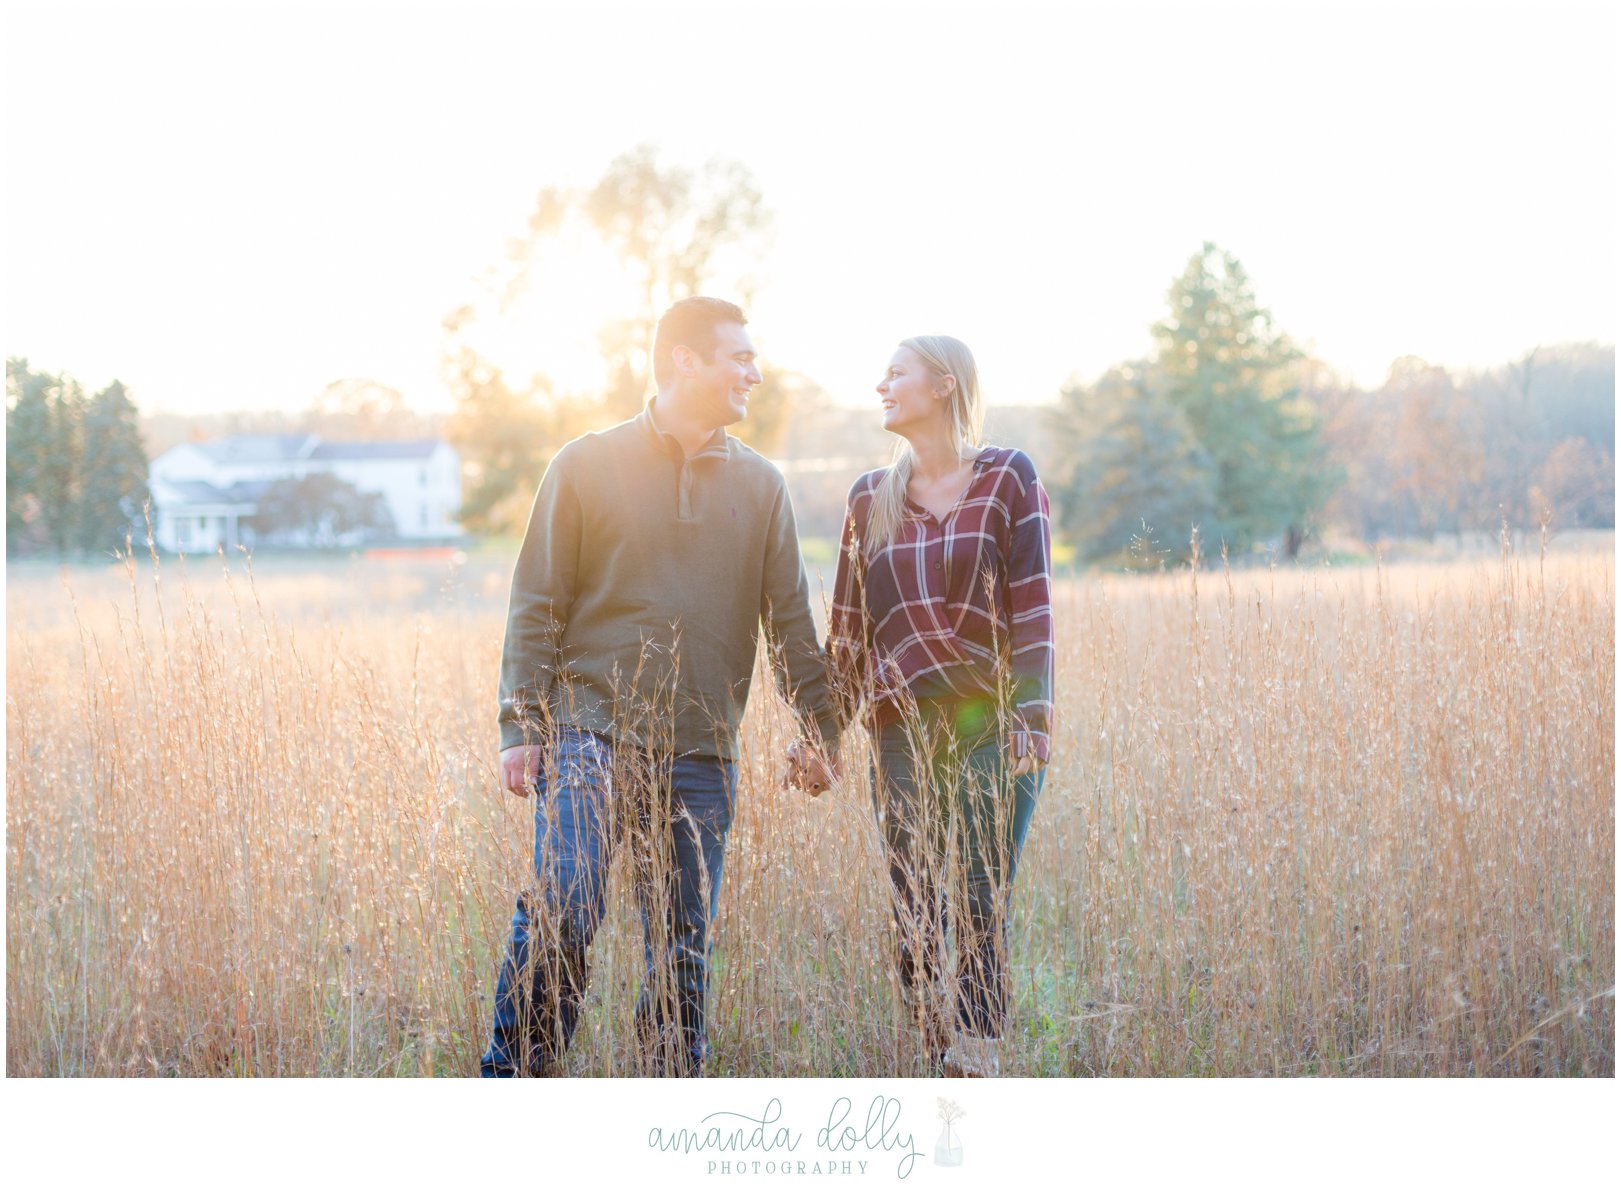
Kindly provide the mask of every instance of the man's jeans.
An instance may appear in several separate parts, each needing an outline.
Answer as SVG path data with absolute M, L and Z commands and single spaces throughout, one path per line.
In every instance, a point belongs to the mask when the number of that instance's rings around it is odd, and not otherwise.
M 1019 858 L 1041 788 L 1044 771 L 1013 778 L 1008 767 L 1006 738 L 991 730 L 953 722 L 951 708 L 930 703 L 917 721 L 883 726 L 875 739 L 874 802 L 887 852 L 902 985 L 910 1000 L 920 1006 L 931 998 L 943 965 L 948 908 L 957 934 L 957 961 L 952 983 L 957 1028 L 970 1035 L 1000 1038 L 1006 1017 L 1008 947 L 1013 883 Z
M 705 1004 L 711 927 L 717 910 L 726 836 L 731 824 L 737 780 L 735 764 L 713 757 L 661 757 L 565 726 L 538 777 L 535 810 L 535 885 L 519 896 L 495 994 L 493 1037 L 480 1065 L 483 1076 L 557 1073 L 576 1024 L 588 981 L 587 950 L 603 916 L 609 871 L 616 849 L 626 846 L 644 931 L 645 977 L 636 1008 L 636 1029 L 653 1073 L 700 1074 L 707 1057 Z

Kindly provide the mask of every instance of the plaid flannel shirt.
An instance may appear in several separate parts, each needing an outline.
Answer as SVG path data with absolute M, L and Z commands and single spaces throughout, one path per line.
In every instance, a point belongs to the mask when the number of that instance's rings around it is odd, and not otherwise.
M 1027 455 L 1015 449 L 987 447 L 979 454 L 967 489 L 943 522 L 908 500 L 908 515 L 895 538 L 868 558 L 861 545 L 882 469 L 858 478 L 849 495 L 829 625 L 829 667 L 844 721 L 851 719 L 864 700 L 873 726 L 901 720 L 908 705 L 924 699 L 988 696 L 1011 703 L 1010 746 L 1016 756 L 1032 753 L 1045 763 L 1050 755 L 1055 645 L 1051 598 L 1050 524 L 1048 498 Z

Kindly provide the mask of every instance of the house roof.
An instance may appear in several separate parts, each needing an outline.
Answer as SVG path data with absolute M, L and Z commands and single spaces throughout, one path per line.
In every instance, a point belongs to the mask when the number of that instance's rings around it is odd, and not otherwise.
M 443 443 L 441 439 L 424 439 L 389 441 L 323 441 L 315 434 L 241 434 L 210 441 L 185 443 L 216 464 L 255 464 L 303 461 L 418 460 L 429 458 Z
M 239 434 L 212 441 L 190 443 L 215 463 L 230 464 L 295 461 L 309 457 L 319 444 L 319 438 L 312 434 Z
M 165 480 L 163 485 L 179 496 L 179 501 L 159 500 L 163 505 L 184 507 L 210 505 L 254 504 L 273 483 L 265 480 L 240 481 L 223 488 L 202 480 Z
M 349 462 L 426 462 L 438 449 L 450 447 L 441 439 L 421 439 L 390 441 L 323 441 L 315 434 L 241 434 L 210 441 L 182 443 L 152 462 L 154 475 L 170 469 L 197 470 L 194 465 L 174 465 L 169 457 L 190 450 L 197 451 L 213 468 L 248 465 L 261 474 L 281 472 L 290 476 L 308 464 L 316 465 Z M 193 491 L 198 499 L 204 493 L 194 486 Z
M 335 461 L 358 460 L 416 460 L 429 458 L 443 443 L 439 438 L 395 441 L 344 441 L 320 442 L 309 456 L 312 460 Z

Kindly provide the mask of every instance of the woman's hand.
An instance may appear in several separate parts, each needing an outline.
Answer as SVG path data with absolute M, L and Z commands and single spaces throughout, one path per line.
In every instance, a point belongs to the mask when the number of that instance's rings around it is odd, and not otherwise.
M 1041 761 L 1036 755 L 1028 753 L 1022 756 L 1016 756 L 1010 753 L 1009 757 L 1010 763 L 1011 775 L 1016 778 L 1037 772 L 1044 766 Z
M 1035 773 L 1045 767 L 1046 763 L 1039 755 L 1034 744 L 1034 740 L 1027 734 L 1016 732 L 1010 736 L 1008 744 L 1007 763 L 1011 777 L 1016 778 Z

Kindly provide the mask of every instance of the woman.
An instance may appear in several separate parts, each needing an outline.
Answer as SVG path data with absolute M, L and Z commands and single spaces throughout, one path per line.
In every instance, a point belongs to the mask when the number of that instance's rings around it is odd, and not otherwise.
M 1012 882 L 1049 756 L 1054 656 L 1048 502 L 1030 459 L 1019 450 L 980 445 L 983 410 L 974 359 L 965 344 L 944 335 L 905 339 L 878 385 L 884 427 L 901 438 L 893 465 L 861 476 L 850 492 L 829 628 L 830 675 L 848 716 L 861 709 L 874 743 L 874 800 L 889 860 L 903 991 L 923 1030 L 932 1064 L 950 1076 L 996 1076 L 1006 1009 L 1006 957 Z M 953 977 L 954 1030 L 948 1035 L 935 1002 L 949 902 L 959 955 Z

